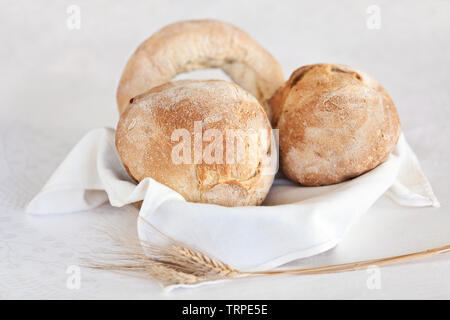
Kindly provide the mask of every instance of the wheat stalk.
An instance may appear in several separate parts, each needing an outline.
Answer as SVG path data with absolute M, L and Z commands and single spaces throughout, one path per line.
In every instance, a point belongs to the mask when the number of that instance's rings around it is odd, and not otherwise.
M 146 220 L 140 217 L 151 229 L 155 231 L 155 235 L 163 239 L 166 244 L 144 241 L 131 237 L 125 232 L 108 230 L 106 234 L 118 245 L 118 250 L 102 253 L 109 257 L 101 263 L 98 255 L 93 259 L 97 262 L 86 264 L 90 268 L 124 273 L 146 279 L 153 279 L 165 286 L 184 284 L 186 285 L 204 282 L 240 278 L 249 278 L 287 274 L 295 275 L 333 273 L 359 270 L 373 265 L 380 266 L 411 261 L 450 252 L 450 245 L 414 253 L 379 259 L 373 259 L 355 262 L 320 267 L 293 269 L 257 271 L 241 271 L 197 249 L 169 237 L 161 232 Z

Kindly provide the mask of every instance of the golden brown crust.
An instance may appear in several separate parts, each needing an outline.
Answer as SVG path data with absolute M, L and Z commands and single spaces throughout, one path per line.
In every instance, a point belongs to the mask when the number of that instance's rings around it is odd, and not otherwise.
M 267 174 L 267 164 L 261 159 L 270 149 L 271 127 L 264 110 L 253 96 L 235 84 L 226 81 L 216 80 L 203 81 L 199 80 L 184 80 L 165 84 L 154 88 L 142 95 L 135 97 L 127 109 L 121 114 L 116 133 L 116 146 L 122 162 L 129 173 L 136 181 L 140 181 L 146 177 L 150 177 L 180 193 L 187 201 L 213 203 L 228 206 L 257 205 L 263 201 L 271 186 L 274 174 Z M 194 163 L 196 149 L 194 141 L 195 121 L 200 121 L 202 126 L 203 144 L 200 148 L 200 155 L 205 155 L 208 147 L 215 139 L 205 142 L 207 129 L 215 129 L 223 135 L 223 151 L 221 162 L 207 163 L 204 159 L 199 163 Z M 227 162 L 226 157 L 227 148 L 226 141 L 228 131 L 232 129 L 247 133 L 263 130 L 267 133 L 268 138 L 255 137 L 245 138 L 246 147 L 242 156 L 243 161 Z M 191 140 L 190 155 L 191 163 L 174 163 L 172 156 L 173 149 L 183 140 L 174 139 L 172 135 L 176 129 L 186 129 Z
M 220 68 L 242 87 L 254 95 L 264 108 L 270 118 L 270 110 L 266 101 L 284 81 L 282 70 L 278 62 L 260 45 L 247 34 L 239 29 L 227 23 L 214 20 L 194 20 L 175 23 L 167 26 L 158 31 L 140 45 L 129 60 L 122 75 L 117 91 L 117 101 L 120 114 L 124 111 L 131 98 L 152 88 L 170 81 L 178 74 L 201 68 Z
M 280 164 L 283 171 L 291 180 L 310 186 L 333 184 L 352 178 L 372 169 L 385 161 L 394 148 L 400 135 L 401 128 L 397 111 L 386 90 L 367 74 L 343 65 L 318 64 L 302 67 L 296 70 L 284 86 L 278 90 L 270 100 L 274 114 L 272 124 L 280 130 Z

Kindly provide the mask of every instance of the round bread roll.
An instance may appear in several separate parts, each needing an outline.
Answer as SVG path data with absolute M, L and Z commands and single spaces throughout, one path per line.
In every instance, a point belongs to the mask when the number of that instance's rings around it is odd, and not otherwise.
M 362 174 L 384 162 L 397 144 L 401 129 L 399 118 L 393 102 L 384 88 L 367 74 L 344 65 L 317 64 L 302 67 L 296 70 L 284 86 L 280 88 L 270 100 L 273 113 L 273 126 L 279 129 L 280 149 L 280 166 L 288 178 L 301 184 L 309 186 L 316 186 L 338 183 Z
M 218 204 L 225 206 L 237 206 L 258 205 L 263 202 L 271 186 L 275 173 L 267 156 L 271 152 L 272 133 L 270 123 L 262 107 L 252 95 L 235 84 L 220 80 L 182 80 L 155 87 L 146 93 L 132 99 L 131 104 L 121 115 L 116 132 L 116 146 L 122 162 L 131 177 L 139 182 L 145 178 L 150 177 L 180 193 L 187 201 Z
M 124 111 L 129 103 L 130 99 L 154 87 L 168 82 L 178 74 L 196 69 L 213 68 L 220 68 L 233 80 L 256 97 L 264 108 L 270 120 L 270 111 L 267 101 L 280 86 L 285 82 L 280 65 L 269 52 L 247 34 L 230 24 L 213 20 L 193 20 L 175 23 L 167 26 L 158 31 L 140 45 L 128 61 L 122 75 L 117 91 L 117 101 L 120 114 Z

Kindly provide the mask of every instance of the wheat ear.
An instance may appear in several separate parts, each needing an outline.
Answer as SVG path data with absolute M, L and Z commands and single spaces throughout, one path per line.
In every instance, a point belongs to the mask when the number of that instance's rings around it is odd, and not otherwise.
M 241 271 L 195 248 L 171 238 L 164 234 L 146 220 L 140 217 L 155 233 L 155 237 L 165 240 L 161 243 L 143 241 L 129 236 L 119 230 L 106 232 L 108 236 L 118 245 L 118 250 L 105 253 L 109 258 L 100 263 L 98 255 L 95 259 L 96 263 L 87 263 L 88 267 L 101 270 L 106 270 L 124 273 L 146 279 L 153 279 L 166 286 L 182 284 L 188 285 L 204 282 L 240 278 L 249 278 L 287 274 L 295 275 L 332 273 L 359 270 L 374 265 L 379 266 L 412 261 L 450 252 L 450 245 L 418 252 L 385 258 L 375 259 L 320 267 L 261 271 Z

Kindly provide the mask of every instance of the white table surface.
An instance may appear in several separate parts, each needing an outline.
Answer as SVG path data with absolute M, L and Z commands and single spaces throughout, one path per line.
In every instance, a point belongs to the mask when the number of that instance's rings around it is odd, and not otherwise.
M 283 276 L 254 280 L 241 280 L 165 293 L 155 282 L 81 268 L 81 288 L 69 289 L 66 284 L 68 266 L 80 264 L 80 260 L 86 253 L 107 248 L 110 244 L 93 226 L 112 224 L 124 225 L 133 233 L 136 218 L 129 210 L 103 206 L 89 212 L 47 217 L 32 217 L 24 213 L 25 206 L 76 142 L 90 129 L 105 126 L 115 127 L 118 117 L 115 99 L 115 89 L 126 60 L 140 42 L 162 26 L 178 20 L 197 18 L 217 18 L 236 24 L 262 43 L 282 64 L 286 76 L 302 65 L 319 62 L 345 63 L 369 72 L 387 88 L 398 108 L 406 137 L 416 152 L 441 204 L 441 208 L 408 209 L 399 207 L 383 197 L 353 227 L 339 246 L 319 256 L 299 261 L 291 266 L 325 265 L 400 254 L 450 244 L 450 124 L 450 1 L 229 1 L 143 1 L 130 3 L 125 1 L 67 1 L 52 2 L 42 1 L 2 1 L 0 13 L 0 97 L 0 298 L 56 298 L 219 299 L 270 298 L 274 299 L 329 298 L 369 299 L 376 298 L 450 298 L 450 254 L 416 262 L 386 267 L 380 270 L 380 289 L 370 289 L 367 283 L 371 274 L 364 270 L 339 274 L 302 276 Z M 380 7 L 381 29 L 368 29 L 366 9 L 371 5 Z M 81 12 L 80 29 L 70 30 L 66 25 L 69 5 L 77 5 Z M 225 77 L 214 69 L 182 76 L 200 78 Z

